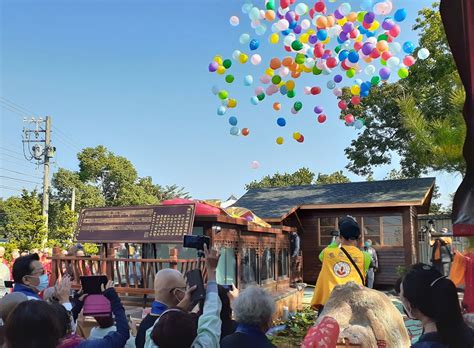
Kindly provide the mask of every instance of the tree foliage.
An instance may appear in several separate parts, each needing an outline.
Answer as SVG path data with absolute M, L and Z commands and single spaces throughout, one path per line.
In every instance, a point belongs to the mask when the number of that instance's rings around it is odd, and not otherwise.
M 349 183 L 350 179 L 346 176 L 343 174 L 342 169 L 341 171 L 337 171 L 331 174 L 325 174 L 319 173 L 317 178 L 316 180 L 316 184 L 326 184 L 345 183 Z
M 435 3 L 432 8 L 425 8 L 421 10 L 413 28 L 419 32 L 420 47 L 426 47 L 430 52 L 430 57 L 424 61 L 418 60 L 410 69 L 410 76 L 394 83 L 384 83 L 378 86 L 373 86 L 369 96 L 362 99 L 362 103 L 356 106 L 349 104 L 349 108 L 341 113 L 341 117 L 348 113 L 365 119 L 367 126 L 357 139 L 353 140 L 350 147 L 346 148 L 345 152 L 349 160 L 348 169 L 356 174 L 365 176 L 372 173 L 373 167 L 391 164 L 393 154 L 396 153 L 400 159 L 402 171 L 409 177 L 418 176 L 430 169 L 425 161 L 420 160 L 420 153 L 430 152 L 412 146 L 410 142 L 413 129 L 405 126 L 401 113 L 399 101 L 409 93 L 416 102 L 416 107 L 426 118 L 426 122 L 444 122 L 452 117 L 452 107 L 450 101 L 450 91 L 460 83 L 455 64 L 447 42 L 437 5 Z M 346 89 L 340 99 L 349 100 L 350 92 Z M 449 163 L 447 167 L 437 166 L 441 170 L 451 168 Z M 452 123 L 453 119 L 447 122 Z

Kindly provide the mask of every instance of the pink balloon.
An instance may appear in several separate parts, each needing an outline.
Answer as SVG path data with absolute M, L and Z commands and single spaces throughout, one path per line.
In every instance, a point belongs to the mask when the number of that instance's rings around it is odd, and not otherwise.
M 267 75 L 263 75 L 260 79 L 261 82 L 265 84 L 268 84 L 270 82 L 271 78 L 271 77 Z
M 260 86 L 259 86 L 255 88 L 255 95 L 259 95 L 263 93 L 264 93 L 264 88 Z

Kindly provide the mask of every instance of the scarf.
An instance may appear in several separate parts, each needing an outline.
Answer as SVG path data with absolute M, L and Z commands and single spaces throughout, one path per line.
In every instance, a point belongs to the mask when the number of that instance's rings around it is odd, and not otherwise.
M 41 300 L 41 297 L 32 289 L 22 284 L 17 283 L 17 284 L 14 285 L 13 292 L 18 292 L 22 293 L 28 297 L 31 298 L 31 297 L 37 299 L 37 300 Z
M 151 310 L 151 314 L 156 315 L 161 315 L 168 307 L 164 304 L 158 301 L 154 301 L 152 304 Z

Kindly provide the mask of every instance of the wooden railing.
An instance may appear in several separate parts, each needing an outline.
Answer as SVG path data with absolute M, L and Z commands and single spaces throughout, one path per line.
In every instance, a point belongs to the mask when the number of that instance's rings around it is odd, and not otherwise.
M 202 270 L 204 279 L 207 278 L 203 261 L 195 259 L 145 259 L 123 258 L 83 257 L 53 255 L 52 260 L 52 272 L 51 277 L 53 282 L 67 274 L 72 277 L 74 289 L 80 288 L 80 276 L 89 275 L 107 275 L 108 279 L 114 280 L 117 292 L 137 295 L 152 294 L 153 292 L 154 279 L 157 272 L 163 269 L 168 268 L 176 269 L 184 275 L 190 270 L 198 268 Z

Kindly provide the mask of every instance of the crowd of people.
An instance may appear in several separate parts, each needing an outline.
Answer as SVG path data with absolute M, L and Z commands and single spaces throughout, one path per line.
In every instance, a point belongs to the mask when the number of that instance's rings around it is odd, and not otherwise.
M 51 286 L 49 276 L 50 270 L 44 254 L 32 252 L 15 258 L 13 264 L 1 263 L 7 266 L 14 284 L 13 289 L 0 299 L 0 347 L 9 348 L 105 348 L 120 347 L 154 348 L 221 347 L 226 348 L 249 347 L 274 347 L 265 333 L 271 328 L 275 312 L 274 298 L 260 286 L 249 286 L 240 293 L 235 287 L 227 288 L 216 283 L 216 272 L 219 256 L 217 251 L 204 249 L 207 280 L 205 301 L 194 302 L 192 295 L 196 287 L 189 287 L 183 274 L 173 269 L 162 269 L 156 275 L 154 281 L 154 300 L 149 314 L 141 320 L 138 328 L 128 319 L 120 298 L 114 288 L 114 280 L 102 285 L 100 296 L 71 291 L 72 280 L 67 275 Z M 456 288 L 453 283 L 433 266 L 418 264 L 411 267 L 398 284 L 401 302 L 409 318 L 420 320 L 423 326 L 423 334 L 413 348 L 461 348 L 474 346 L 474 333 L 464 322 Z M 363 286 L 370 277 L 370 269 L 378 267 L 376 255 L 371 250 L 371 244 L 368 240 L 362 251 L 358 246 L 360 239 L 360 230 L 356 221 L 350 217 L 343 217 L 339 223 L 339 237 L 319 255 L 322 267 L 311 304 L 321 312 L 335 286 L 351 281 Z M 88 315 L 95 319 L 96 325 L 87 336 L 77 330 L 80 324 L 78 317 Z M 4 249 L 0 248 L 0 256 L 4 257 Z M 71 250 L 75 254 L 80 250 Z

